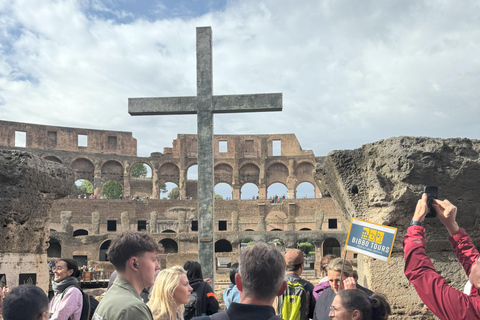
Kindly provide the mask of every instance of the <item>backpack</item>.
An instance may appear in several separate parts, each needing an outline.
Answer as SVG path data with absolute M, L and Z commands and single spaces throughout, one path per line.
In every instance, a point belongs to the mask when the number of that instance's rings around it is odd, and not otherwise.
M 206 299 L 205 298 L 206 283 L 201 283 L 197 288 L 197 290 L 192 291 L 189 298 L 189 303 L 185 304 L 184 315 L 184 320 L 189 320 L 193 318 L 193 317 L 197 317 L 202 315 L 202 299 Z
M 287 287 L 285 291 L 279 298 L 278 305 L 279 303 L 279 309 L 281 312 L 280 316 L 285 320 L 308 320 L 309 293 L 305 290 L 304 285 L 307 282 L 303 279 L 287 278 Z
M 89 295 L 84 292 L 77 286 L 70 286 L 65 289 L 62 294 L 61 298 L 62 300 L 64 296 L 69 289 L 74 287 L 78 289 L 82 293 L 83 303 L 80 319 L 81 320 L 91 320 L 96 309 L 99 303 L 94 297 Z M 71 318 L 68 319 L 71 320 Z

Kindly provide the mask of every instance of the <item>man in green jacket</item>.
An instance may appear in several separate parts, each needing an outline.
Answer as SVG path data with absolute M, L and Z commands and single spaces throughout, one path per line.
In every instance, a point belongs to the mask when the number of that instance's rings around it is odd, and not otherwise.
M 92 320 L 153 320 L 151 312 L 147 305 L 143 301 L 140 295 L 143 289 L 153 286 L 155 279 L 156 271 L 160 269 L 157 259 L 158 251 L 158 247 L 154 240 L 146 234 L 135 232 L 124 232 L 113 240 L 107 252 L 108 259 L 116 268 L 118 275 L 113 285 L 107 292 L 95 311 Z

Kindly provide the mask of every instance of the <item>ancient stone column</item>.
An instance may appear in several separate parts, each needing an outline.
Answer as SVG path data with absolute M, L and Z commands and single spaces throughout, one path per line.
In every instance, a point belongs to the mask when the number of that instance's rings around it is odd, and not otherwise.
M 257 231 L 266 231 L 266 227 L 265 218 L 266 216 L 265 211 L 266 207 L 264 203 L 258 205 L 258 224 Z
M 233 211 L 231 214 L 232 227 L 232 231 L 237 232 L 239 231 L 239 224 L 238 226 L 239 219 L 239 215 L 237 211 Z
M 129 215 L 127 211 L 121 213 L 121 224 L 124 232 L 125 231 L 129 231 L 130 229 L 130 220 Z
M 150 214 L 150 233 L 157 233 L 157 213 L 156 211 L 152 211 Z
M 92 218 L 91 233 L 95 235 L 98 234 L 99 234 L 100 218 L 100 216 L 99 212 L 92 212 Z
M 324 217 L 324 212 L 321 210 L 315 212 L 315 230 L 322 230 Z
M 296 203 L 288 203 L 288 207 L 287 228 L 288 231 L 295 231 L 296 222 L 295 217 L 296 219 Z
M 101 169 L 97 167 L 95 167 L 94 172 L 94 183 L 93 181 L 94 194 L 100 197 L 102 194 L 103 185 L 101 181 Z
M 73 228 L 71 224 L 72 215 L 72 211 L 63 211 L 62 210 L 60 218 L 61 216 L 62 231 L 66 233 L 71 236 L 73 236 Z
M 123 183 L 123 194 L 125 198 L 125 196 L 129 196 L 131 195 L 130 188 L 130 181 L 129 166 L 128 168 L 125 164 Z
M 36 279 L 36 284 L 44 290 L 48 290 L 49 277 L 46 252 L 49 235 L 50 211 L 53 200 L 71 194 L 75 176 L 71 170 L 62 164 L 42 159 L 28 152 L 7 150 L 0 150 L 0 224 L 2 228 L 0 235 L 0 274 L 5 274 L 8 285 L 12 288 L 18 285 L 20 278 L 27 281 Z

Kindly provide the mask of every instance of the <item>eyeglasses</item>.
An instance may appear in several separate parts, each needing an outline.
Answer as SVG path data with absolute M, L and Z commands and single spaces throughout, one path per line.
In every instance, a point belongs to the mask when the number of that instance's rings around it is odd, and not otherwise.
M 335 307 L 333 305 L 331 306 L 330 307 L 330 312 L 336 313 L 334 312 L 341 311 Z

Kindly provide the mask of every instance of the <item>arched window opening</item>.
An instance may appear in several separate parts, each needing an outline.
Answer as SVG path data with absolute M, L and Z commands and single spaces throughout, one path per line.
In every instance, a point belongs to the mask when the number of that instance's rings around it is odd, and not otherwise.
M 176 241 L 172 239 L 168 238 L 164 238 L 166 239 L 162 239 L 159 243 L 163 246 L 165 255 L 166 254 L 171 253 L 178 253 L 178 245 Z
M 222 239 L 215 242 L 215 252 L 232 252 L 232 247 L 231 243 L 228 240 Z
M 353 185 L 351 189 L 351 193 L 354 194 L 358 194 L 359 192 L 358 187 L 357 185 Z
M 47 250 L 47 257 L 61 258 L 61 246 L 60 242 L 56 239 L 54 238 L 50 238 L 49 242 L 49 246 Z
M 323 243 L 323 256 L 327 255 L 328 254 L 332 254 L 338 257 L 342 256 L 341 255 L 341 251 L 340 244 L 337 239 L 333 238 L 327 238 Z
M 79 179 L 75 181 L 73 188 L 72 195 L 73 197 L 82 198 L 87 198 L 94 193 L 93 186 L 91 182 L 85 179 Z
M 108 180 L 103 186 L 103 190 L 102 192 L 105 197 L 109 199 L 119 199 L 124 196 L 123 195 L 123 187 L 119 182 L 112 180 Z
M 54 162 L 61 163 L 63 162 L 58 158 L 54 156 L 47 156 L 43 158 L 46 160 Z
M 215 195 L 215 199 L 222 199 L 227 200 L 232 199 L 232 187 L 226 183 L 218 183 L 217 186 L 216 184 L 214 189 Z
M 165 230 L 161 232 L 163 233 L 177 233 L 173 230 L 167 229 L 169 230 Z
M 73 233 L 73 237 L 82 236 L 88 235 L 88 231 L 83 229 L 77 229 L 79 230 L 75 230 Z
M 286 186 L 282 183 L 274 183 L 268 187 L 267 192 L 267 198 L 273 203 L 281 202 L 282 200 L 286 199 L 288 192 L 288 190 Z
M 246 229 L 245 231 L 251 232 L 255 231 L 252 229 Z
M 172 182 L 167 182 L 161 187 L 160 194 L 160 198 L 163 199 L 175 200 L 180 198 L 180 194 L 179 190 L 178 185 Z
M 198 165 L 193 165 L 189 167 L 187 171 L 187 180 L 198 180 Z
M 284 231 L 281 229 L 276 228 L 271 230 L 269 231 Z
M 247 183 L 243 185 L 241 189 L 241 200 L 256 199 L 258 199 L 259 193 L 259 187 L 252 183 Z
M 131 177 L 136 178 L 152 178 L 152 168 L 148 164 L 140 162 L 133 164 L 131 168 Z
M 306 198 L 304 199 L 311 198 L 315 198 L 315 188 L 313 184 L 309 182 L 303 182 L 299 184 L 296 189 L 296 197 L 297 199 Z
M 100 248 L 99 259 L 101 261 L 108 261 L 107 251 L 110 245 L 111 241 L 112 240 L 108 240 L 104 242 L 103 242 Z
M 309 228 L 303 228 L 298 231 L 311 231 L 311 229 Z

